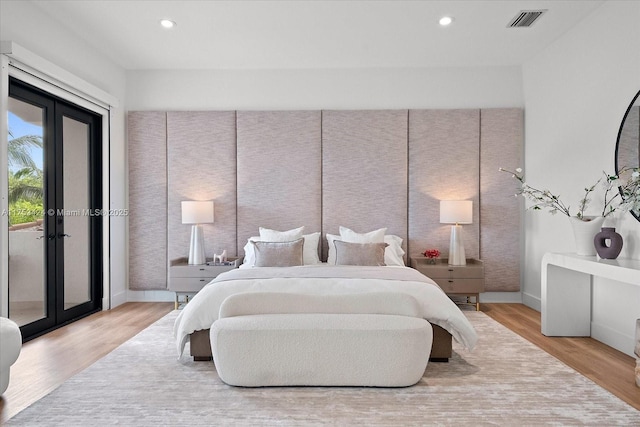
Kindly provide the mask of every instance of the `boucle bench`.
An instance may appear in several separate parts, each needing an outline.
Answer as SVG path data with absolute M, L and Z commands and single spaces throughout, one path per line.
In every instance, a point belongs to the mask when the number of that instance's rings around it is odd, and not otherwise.
M 329 296 L 274 293 L 244 293 L 228 297 L 221 305 L 219 319 L 212 325 L 210 333 L 213 358 L 219 377 L 229 385 L 253 387 L 262 386 L 361 386 L 400 387 L 413 385 L 421 379 L 428 363 L 432 342 L 432 326 L 419 316 L 418 302 L 411 296 L 397 293 L 379 293 Z

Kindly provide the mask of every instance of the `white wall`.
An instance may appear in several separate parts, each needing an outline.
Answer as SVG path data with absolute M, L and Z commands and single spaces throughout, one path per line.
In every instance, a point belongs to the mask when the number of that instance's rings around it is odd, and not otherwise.
M 126 208 L 125 130 L 124 112 L 126 79 L 124 70 L 99 53 L 80 36 L 68 30 L 43 12 L 34 3 L 23 1 L 3 1 L 0 17 L 0 40 L 12 41 L 117 98 L 120 102 L 120 106 L 112 110 L 110 151 L 111 163 L 111 209 Z M 126 226 L 124 217 L 113 217 L 111 223 L 111 249 L 112 269 L 111 273 L 112 287 L 112 307 L 126 301 Z
M 640 2 L 610 1 L 605 3 L 582 22 L 522 67 L 525 99 L 525 173 L 528 183 L 561 194 L 566 203 L 576 207 L 585 187 L 596 181 L 603 170 L 614 172 L 614 156 L 617 133 L 625 111 L 640 87 Z M 640 286 L 627 286 L 596 279 L 594 286 L 592 333 L 594 337 L 628 353 L 632 354 L 635 319 L 640 317 Z M 567 217 L 560 215 L 553 216 L 539 211 L 528 211 L 525 215 L 525 254 L 523 299 L 526 304 L 540 310 L 541 258 L 545 252 L 575 252 L 573 237 Z M 640 223 L 626 213 L 613 224 L 626 240 L 621 257 L 640 259 Z M 587 212 L 597 213 L 598 201 L 594 198 L 592 210 Z
M 204 109 L 233 110 L 332 109 L 375 109 L 524 107 L 520 67 L 484 67 L 478 68 L 382 69 L 323 69 L 279 70 L 139 71 L 128 71 L 127 76 L 127 110 L 200 110 Z

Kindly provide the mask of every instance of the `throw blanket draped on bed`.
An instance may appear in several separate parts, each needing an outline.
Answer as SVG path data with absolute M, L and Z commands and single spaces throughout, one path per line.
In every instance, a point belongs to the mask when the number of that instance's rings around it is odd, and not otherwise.
M 285 292 L 318 295 L 328 295 L 351 294 L 371 292 L 399 292 L 411 295 L 419 302 L 426 320 L 445 329 L 459 342 L 470 350 L 475 346 L 477 339 L 476 332 L 462 312 L 432 280 L 412 268 L 387 266 L 383 267 L 323 266 L 275 267 L 257 267 L 249 269 L 236 269 L 222 274 L 207 285 L 190 301 L 180 313 L 174 325 L 174 334 L 180 356 L 183 351 L 189 335 L 195 331 L 209 328 L 218 317 L 220 305 L 229 295 L 245 292 Z

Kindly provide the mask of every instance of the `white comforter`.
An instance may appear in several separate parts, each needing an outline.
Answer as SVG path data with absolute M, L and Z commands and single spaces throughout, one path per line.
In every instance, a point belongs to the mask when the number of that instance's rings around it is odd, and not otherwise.
M 423 317 L 431 323 L 441 326 L 466 348 L 472 350 L 478 340 L 475 330 L 461 311 L 432 280 L 411 268 L 390 266 L 376 267 L 325 266 L 276 267 L 237 269 L 222 274 L 208 284 L 186 305 L 177 318 L 174 327 L 174 334 L 179 355 L 181 355 L 189 335 L 195 331 L 209 328 L 218 317 L 220 305 L 229 295 L 245 292 L 286 292 L 319 295 L 351 294 L 370 292 L 399 292 L 409 294 L 416 298 L 423 310 Z

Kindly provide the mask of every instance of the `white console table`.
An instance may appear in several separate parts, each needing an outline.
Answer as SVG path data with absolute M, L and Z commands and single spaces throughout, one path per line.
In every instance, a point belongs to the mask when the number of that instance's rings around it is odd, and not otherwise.
M 542 333 L 547 336 L 591 336 L 591 286 L 593 276 L 601 277 L 621 282 L 640 286 L 640 260 L 625 259 L 607 260 L 599 259 L 594 256 L 581 256 L 574 254 L 546 253 L 542 260 L 542 282 L 541 291 L 542 303 L 541 326 Z

